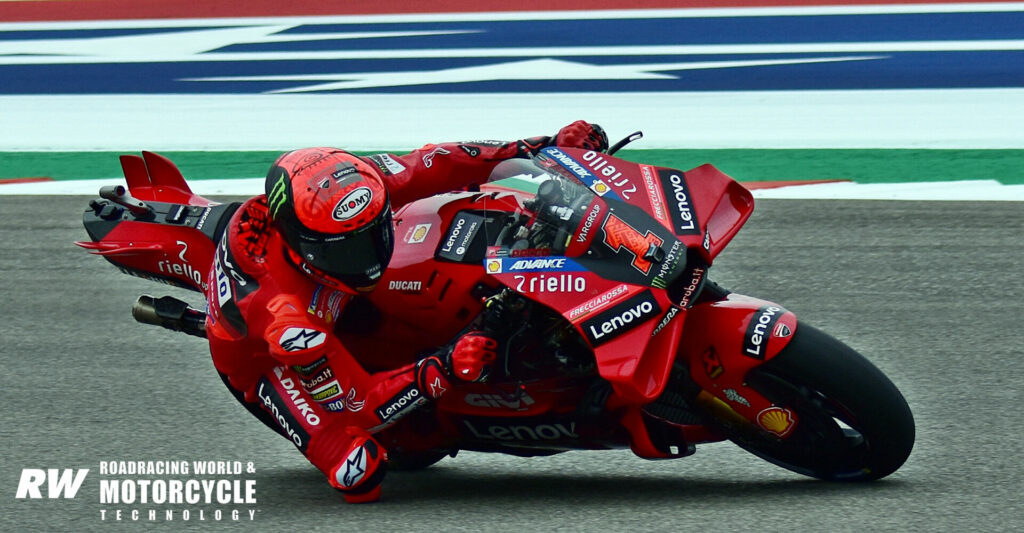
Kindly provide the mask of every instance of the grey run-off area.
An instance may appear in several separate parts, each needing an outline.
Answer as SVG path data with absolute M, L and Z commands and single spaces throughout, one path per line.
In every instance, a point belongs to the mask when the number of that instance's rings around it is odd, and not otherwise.
M 422 472 L 389 474 L 382 503 L 366 506 L 347 506 L 287 441 L 272 433 L 237 405 L 217 378 L 202 340 L 134 323 L 129 310 L 138 294 L 187 296 L 198 306 L 198 296 L 126 276 L 71 244 L 86 237 L 80 219 L 87 197 L 0 197 L 0 310 L 2 422 L 0 426 L 0 530 L 212 529 L 278 531 L 290 528 L 373 531 L 961 531 L 1010 531 L 1022 526 L 1024 346 L 1024 237 L 1024 208 L 1018 203 L 759 200 L 755 215 L 711 270 L 712 279 L 735 291 L 775 301 L 864 353 L 901 388 L 915 414 L 918 434 L 915 449 L 904 467 L 880 483 L 850 485 L 816 482 L 774 467 L 727 443 L 705 446 L 690 458 L 656 463 L 635 458 L 629 451 L 575 452 L 534 460 L 466 452 Z M 177 511 L 172 522 L 147 522 L 148 505 L 99 504 L 99 461 L 218 460 L 252 462 L 256 473 L 225 477 L 255 479 L 256 505 L 207 505 L 202 523 L 195 511 L 186 523 Z M 76 499 L 14 499 L 24 468 L 90 468 Z M 141 510 L 141 522 L 131 522 L 131 509 Z M 212 517 L 216 507 L 226 511 L 218 523 Z M 120 523 L 113 519 L 117 508 L 125 510 Z M 238 509 L 242 517 L 232 522 L 229 511 Z

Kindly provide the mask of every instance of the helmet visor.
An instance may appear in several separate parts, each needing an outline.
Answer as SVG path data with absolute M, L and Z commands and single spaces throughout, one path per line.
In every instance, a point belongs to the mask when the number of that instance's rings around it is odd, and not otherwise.
M 296 243 L 296 250 L 305 262 L 329 276 L 354 289 L 371 287 L 377 283 L 389 263 L 393 250 L 393 240 L 392 217 L 390 209 L 385 208 L 374 220 L 371 224 L 352 232 L 341 235 L 325 235 L 305 229 L 299 236 Z

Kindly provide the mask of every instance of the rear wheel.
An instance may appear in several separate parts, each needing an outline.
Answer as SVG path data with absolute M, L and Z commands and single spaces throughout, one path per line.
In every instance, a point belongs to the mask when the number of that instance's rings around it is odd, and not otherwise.
M 712 424 L 737 445 L 768 461 L 798 473 L 821 479 L 859 481 L 874 480 L 891 474 L 905 462 L 913 446 L 915 434 L 913 416 L 903 396 L 885 375 L 860 354 L 834 338 L 810 326 L 800 324 L 791 342 L 774 358 L 749 372 L 745 383 L 777 405 L 788 408 L 796 414 L 797 425 L 787 437 L 782 438 L 748 424 L 739 424 L 715 418 Z

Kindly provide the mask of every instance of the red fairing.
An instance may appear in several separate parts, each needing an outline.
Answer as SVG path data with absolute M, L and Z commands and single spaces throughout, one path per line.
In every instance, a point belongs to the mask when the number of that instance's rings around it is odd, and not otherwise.
M 754 201 L 750 192 L 727 175 L 710 165 L 706 164 L 685 172 L 667 168 L 635 163 L 597 152 L 570 148 L 559 149 L 579 162 L 600 181 L 590 188 L 603 197 L 603 190 L 610 191 L 623 201 L 642 209 L 671 231 L 689 248 L 701 249 L 708 264 L 723 250 L 754 211 Z
M 775 357 L 790 341 L 798 326 L 797 318 L 793 313 L 774 303 L 736 294 L 731 294 L 722 301 L 697 304 L 688 313 L 679 353 L 680 360 L 689 362 L 692 379 L 705 391 L 712 394 L 748 420 L 755 421 L 760 413 L 773 407 L 772 403 L 755 391 L 744 386 L 744 381 L 748 371 Z
M 131 155 L 121 155 L 120 162 L 131 194 L 136 198 L 143 201 L 155 201 L 202 206 L 209 206 L 212 202 L 193 193 L 175 164 L 165 157 L 155 153 L 143 151 L 142 157 Z
M 202 292 L 207 288 L 206 273 L 213 262 L 214 244 L 200 232 L 194 228 L 183 226 L 155 225 L 150 223 L 127 220 L 118 224 L 98 242 L 81 242 L 76 244 L 106 258 L 120 267 L 131 269 L 154 281 L 163 281 Z

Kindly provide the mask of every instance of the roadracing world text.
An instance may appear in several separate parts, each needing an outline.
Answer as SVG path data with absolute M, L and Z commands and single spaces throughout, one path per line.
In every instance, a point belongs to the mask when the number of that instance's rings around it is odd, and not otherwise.
M 98 479 L 99 517 L 103 521 L 254 521 L 257 513 L 255 467 L 252 462 L 231 461 L 104 461 L 95 469 L 43 469 L 23 468 L 16 495 L 16 499 L 78 499 L 80 488 L 91 486 L 86 480 L 93 471 Z

